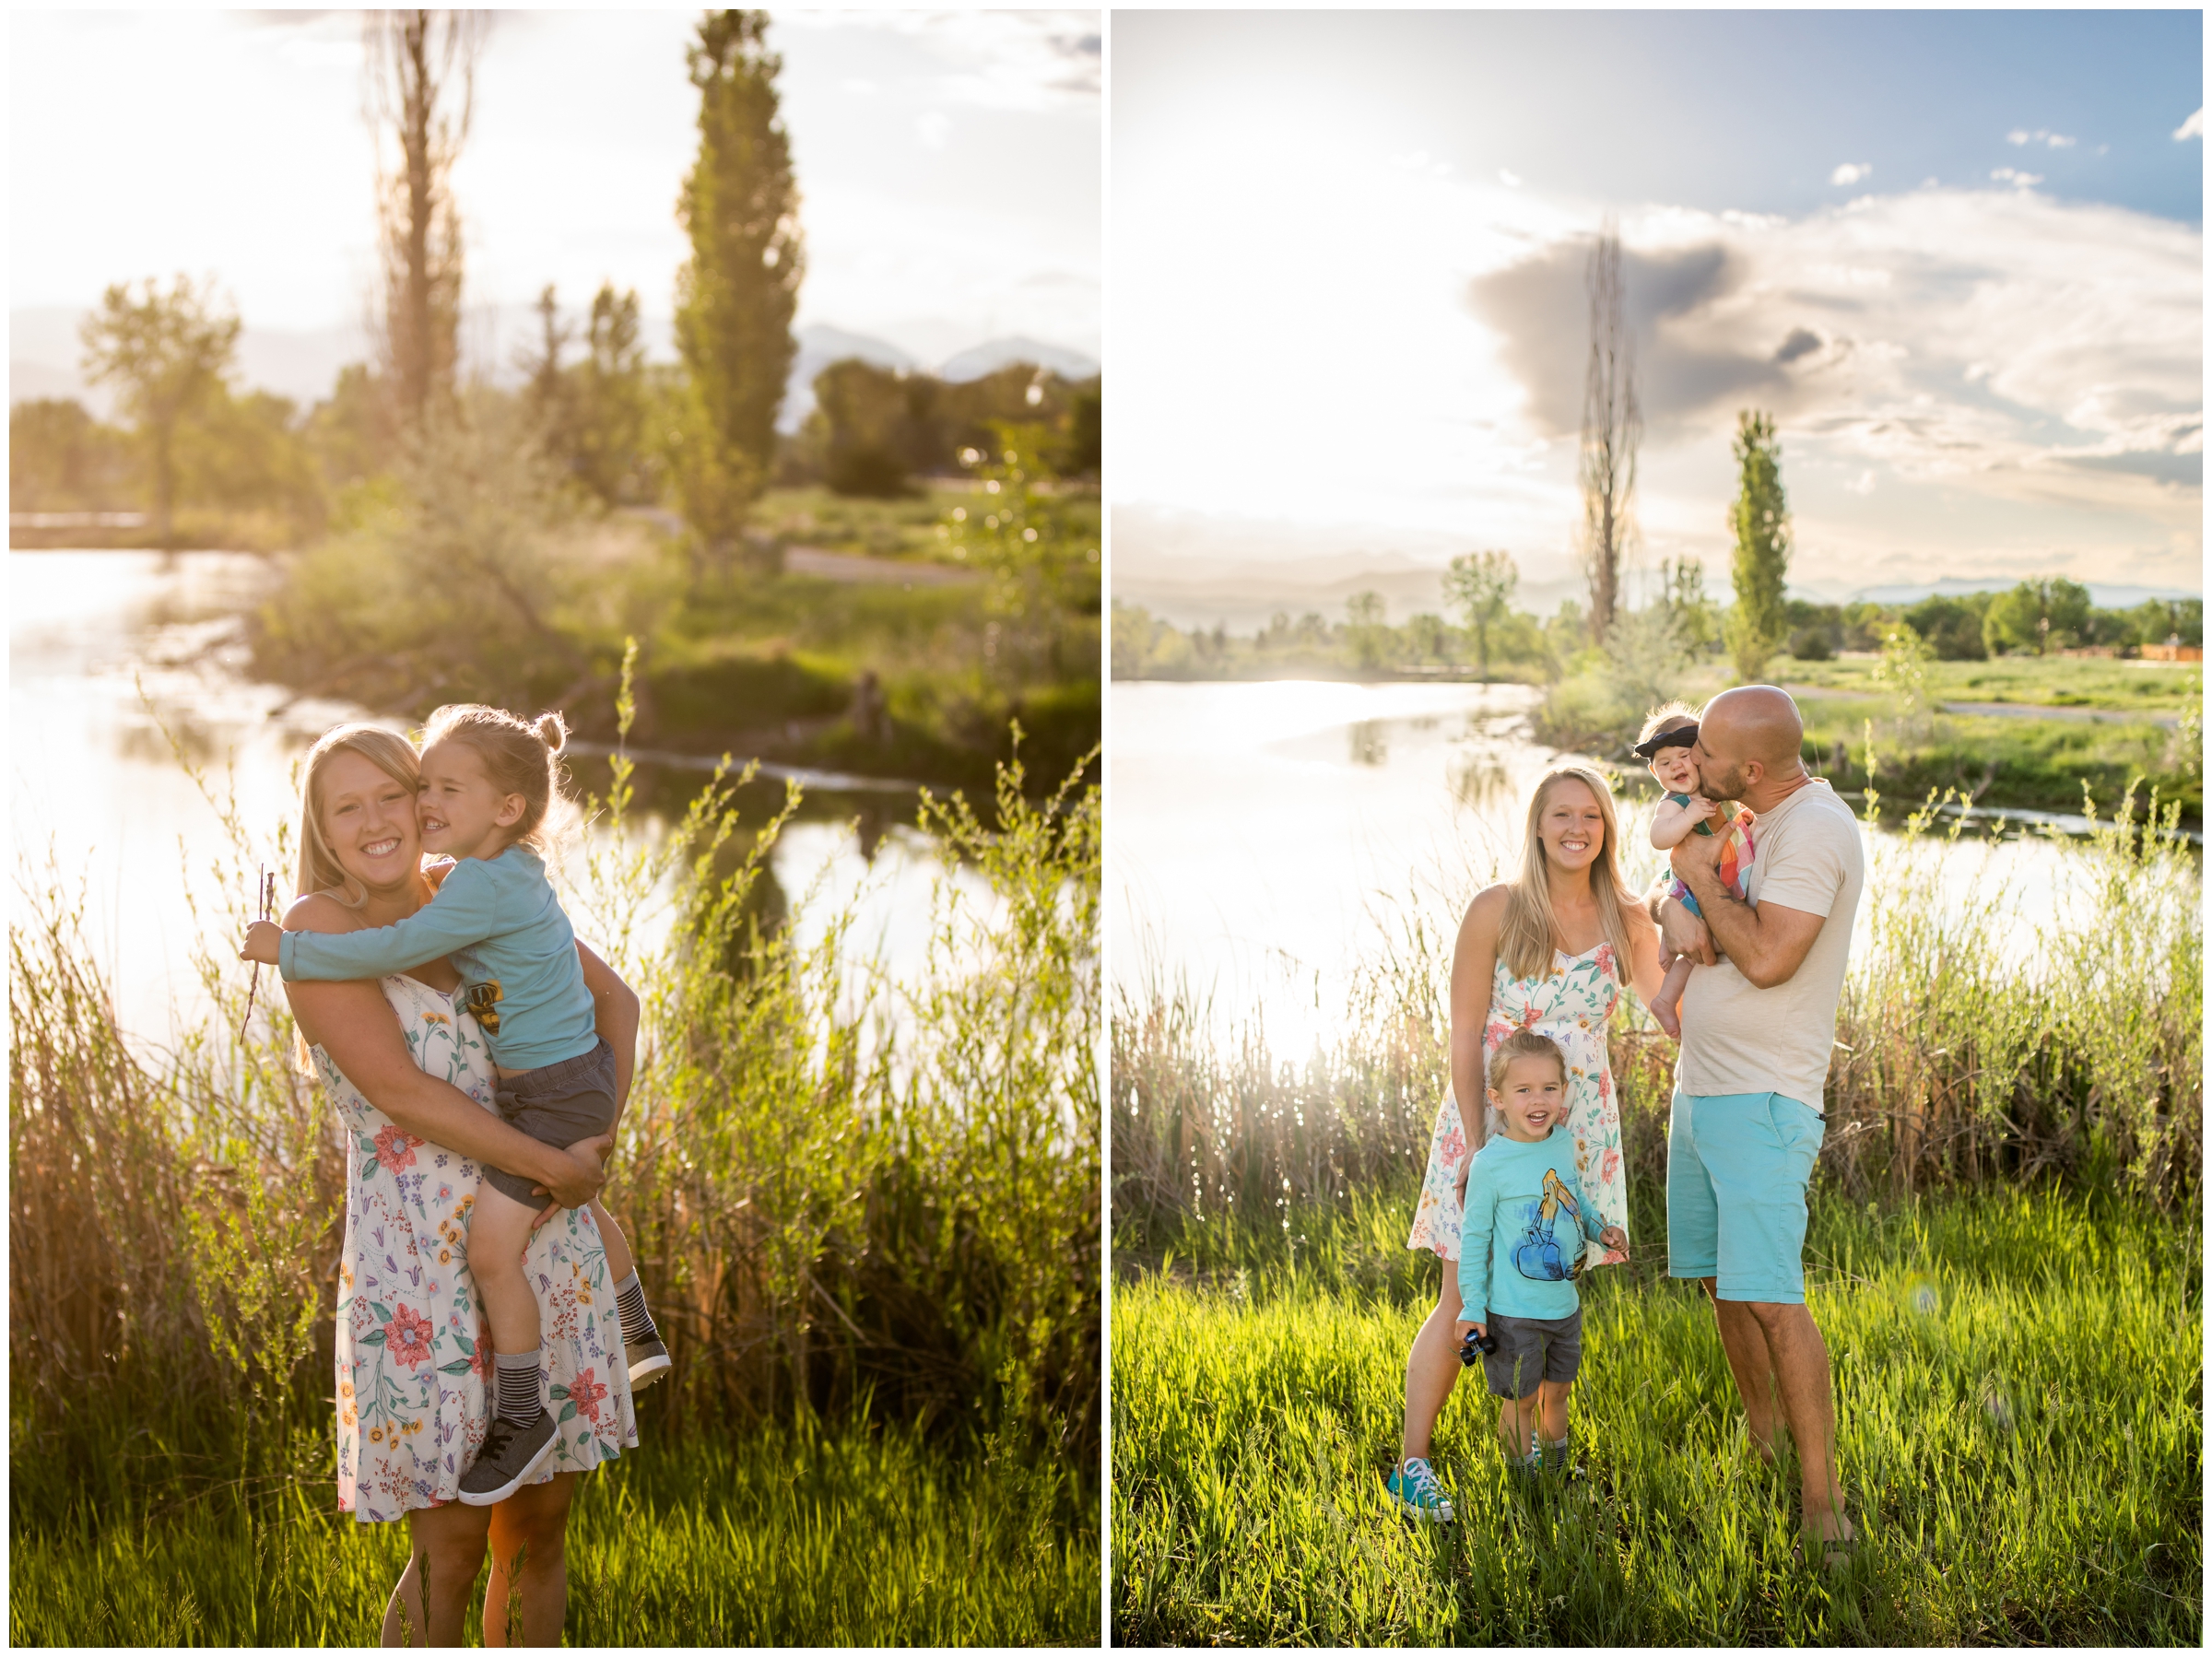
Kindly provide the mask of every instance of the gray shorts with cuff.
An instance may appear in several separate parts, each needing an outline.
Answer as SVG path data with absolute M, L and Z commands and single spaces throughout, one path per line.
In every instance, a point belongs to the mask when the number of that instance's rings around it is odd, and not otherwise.
M 1497 1342 L 1497 1351 L 1484 1355 L 1484 1368 L 1490 1393 L 1500 1398 L 1525 1398 L 1535 1393 L 1540 1382 L 1569 1383 L 1576 1378 L 1582 1354 L 1582 1310 L 1579 1306 L 1571 1315 L 1559 1319 L 1538 1319 L 1493 1314 L 1486 1318 L 1487 1330 Z
M 561 1148 L 610 1132 L 617 1116 L 617 1063 L 611 1045 L 601 1038 L 593 1050 L 571 1059 L 499 1080 L 494 1097 L 499 1113 L 509 1124 L 541 1143 Z M 480 1170 L 483 1181 L 532 1208 L 543 1208 L 549 1197 L 533 1193 L 536 1181 L 487 1165 Z

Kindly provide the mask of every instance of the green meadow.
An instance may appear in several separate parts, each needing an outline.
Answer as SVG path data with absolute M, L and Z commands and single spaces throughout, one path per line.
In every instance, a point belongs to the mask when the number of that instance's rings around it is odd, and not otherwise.
M 1129 1643 L 1694 1644 L 2199 1644 L 2202 1631 L 2201 1233 L 2128 1202 L 2008 1191 L 1872 1205 L 1818 1192 L 1808 1248 L 1808 1300 L 1832 1352 L 1845 1497 L 1865 1540 L 1848 1569 L 1831 1572 L 1798 1560 L 1794 1475 L 1765 1469 L 1751 1453 L 1710 1312 L 1694 1288 L 1665 1280 L 1664 1228 L 1647 1215 L 1631 1264 L 1585 1284 L 1585 1361 L 1571 1401 L 1576 1474 L 1524 1492 L 1504 1472 L 1478 1370 L 1453 1393 L 1437 1436 L 1437 1464 L 1460 1514 L 1453 1526 L 1415 1529 L 1386 1504 L 1382 1480 L 1397 1451 L 1405 1353 L 1434 1295 L 1440 1263 L 1403 1250 L 1413 1190 L 1295 1216 L 1283 1234 L 1189 1240 L 1215 1265 L 1196 1273 L 1170 1248 L 1159 1267 L 1117 1285 L 1113 1301 L 1113 1620 Z

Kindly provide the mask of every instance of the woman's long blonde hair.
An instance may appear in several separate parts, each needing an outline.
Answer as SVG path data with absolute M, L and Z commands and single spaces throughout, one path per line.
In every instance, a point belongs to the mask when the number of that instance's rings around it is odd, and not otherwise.
M 419 784 L 419 761 L 415 748 L 403 737 L 378 725 L 358 723 L 340 725 L 324 734 L 309 751 L 301 774 L 300 851 L 297 894 L 326 893 L 351 910 L 364 907 L 369 894 L 359 881 L 345 870 L 330 846 L 321 822 L 323 775 L 333 757 L 347 752 L 359 754 L 407 790 L 411 800 Z
M 1538 829 L 1552 791 L 1566 781 L 1579 781 L 1588 788 L 1598 805 L 1604 827 L 1603 842 L 1590 867 L 1590 880 L 1604 938 L 1613 948 L 1616 981 L 1627 982 L 1632 954 L 1624 899 L 1625 882 L 1619 867 L 1618 818 L 1609 787 L 1601 775 L 1582 766 L 1556 767 L 1538 782 L 1528 810 L 1520 868 L 1510 884 L 1497 946 L 1498 958 L 1517 979 L 1540 979 L 1551 975 L 1559 939 L 1549 887 L 1548 865 Z

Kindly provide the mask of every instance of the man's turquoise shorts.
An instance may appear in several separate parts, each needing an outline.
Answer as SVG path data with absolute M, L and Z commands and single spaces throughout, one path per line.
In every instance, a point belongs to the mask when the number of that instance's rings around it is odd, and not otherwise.
M 1672 1100 L 1666 1181 L 1669 1275 L 1678 1278 L 1716 1277 L 1715 1297 L 1723 1300 L 1793 1304 L 1804 1302 L 1803 1247 L 1807 1217 L 1806 1190 L 1825 1134 L 1824 1117 L 1797 1100 L 1771 1093 L 1697 1097 L 1677 1092 Z

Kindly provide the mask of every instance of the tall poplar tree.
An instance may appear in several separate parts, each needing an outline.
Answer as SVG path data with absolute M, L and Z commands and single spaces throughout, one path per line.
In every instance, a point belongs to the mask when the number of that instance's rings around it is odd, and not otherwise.
M 1728 517 L 1734 543 L 1732 579 L 1735 597 L 1725 628 L 1725 641 L 1741 682 L 1759 681 L 1787 632 L 1783 593 L 1791 546 L 1789 516 L 1781 478 L 1781 452 L 1771 417 L 1748 410 L 1741 412 L 1733 448 L 1739 473 L 1739 489 Z
M 377 142 L 379 226 L 386 295 L 378 340 L 384 372 L 403 427 L 416 431 L 437 405 L 451 398 L 457 376 L 464 242 L 450 179 L 471 124 L 474 67 L 484 38 L 486 13 L 413 10 L 367 12 L 364 23 L 369 113 Z
M 677 217 L 690 239 L 693 253 L 677 277 L 676 335 L 688 375 L 690 404 L 675 459 L 676 480 L 687 520 L 707 548 L 725 555 L 742 531 L 746 511 L 766 483 L 774 458 L 775 421 L 797 346 L 790 330 L 805 265 L 797 193 L 775 84 L 782 59 L 766 49 L 767 14 L 757 10 L 707 13 L 687 54 L 691 80 L 700 92 L 699 155 L 684 183 Z

